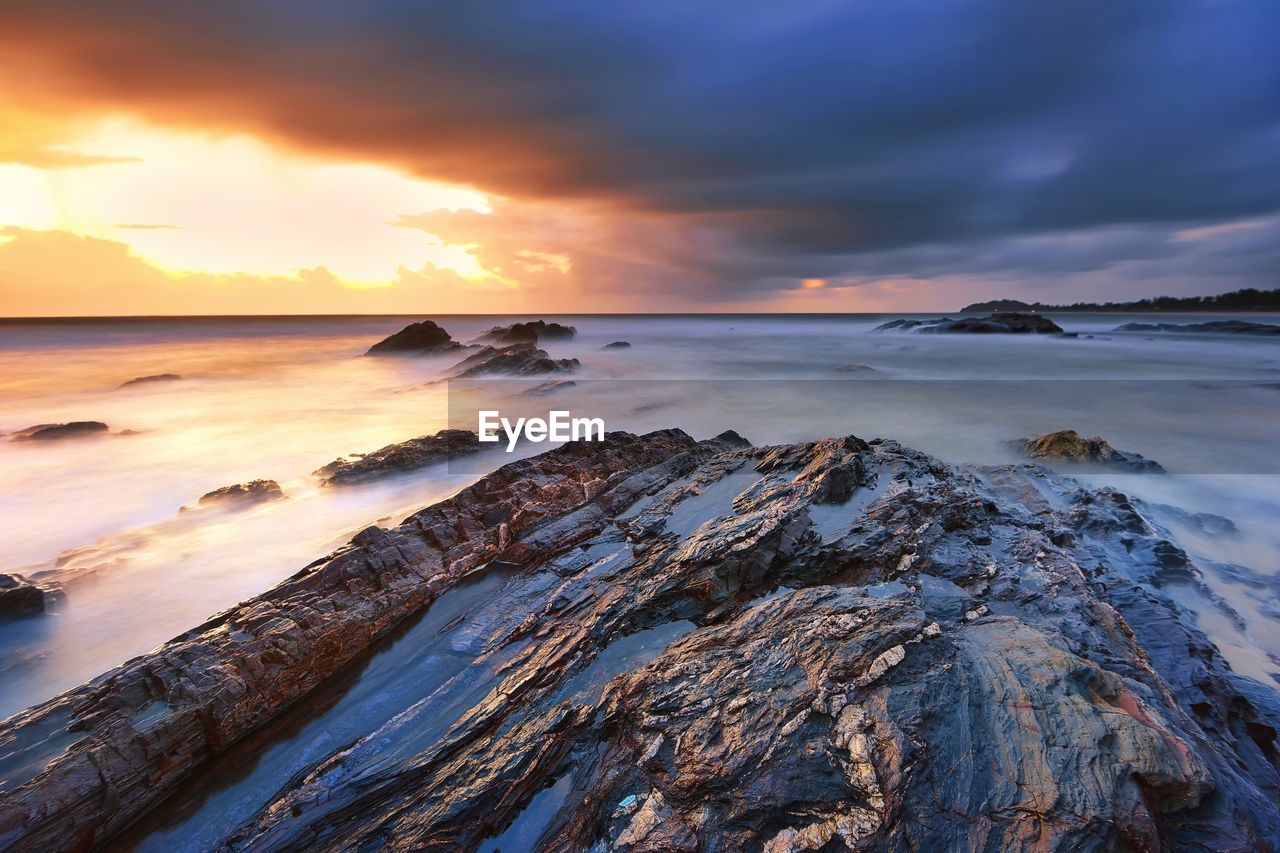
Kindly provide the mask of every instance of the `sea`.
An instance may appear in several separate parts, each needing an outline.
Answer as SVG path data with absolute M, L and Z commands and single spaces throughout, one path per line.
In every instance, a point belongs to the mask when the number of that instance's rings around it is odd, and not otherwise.
M 677 426 L 702 439 L 732 429 L 759 445 L 845 435 L 893 439 L 950 463 L 1003 464 L 1024 461 L 1011 444 L 1020 437 L 1070 428 L 1160 462 L 1167 475 L 1088 469 L 1076 476 L 1161 505 L 1230 518 L 1237 530 L 1212 534 L 1193 524 L 1174 532 L 1200 565 L 1244 565 L 1270 587 L 1242 585 L 1228 572 L 1204 571 L 1209 586 L 1239 617 L 1191 592 L 1185 604 L 1236 670 L 1275 686 L 1280 678 L 1280 338 L 1114 331 L 1125 322 L 1280 321 L 1269 316 L 1065 314 L 1052 316 L 1072 336 L 877 334 L 876 325 L 908 315 L 755 315 L 544 316 L 577 329 L 573 339 L 544 341 L 549 356 L 580 361 L 572 374 L 497 380 L 446 381 L 461 355 L 365 357 L 370 345 L 421 317 L 386 316 L 0 319 L 0 434 L 50 422 L 101 421 L 109 433 L 65 442 L 0 441 L 0 570 L 60 584 L 64 592 L 43 616 L 0 623 L 0 717 L 8 717 L 142 654 L 217 613 L 276 584 L 371 524 L 387 525 L 454 492 L 491 468 L 551 446 L 526 442 L 510 455 L 498 444 L 468 464 L 442 464 L 356 487 L 322 487 L 312 472 L 327 462 L 453 426 L 474 429 L 478 409 L 533 416 L 557 410 L 604 420 L 608 429 L 637 432 Z M 287 497 L 238 511 L 182 511 L 214 488 L 257 479 L 277 480 Z M 435 316 L 457 341 L 470 342 L 491 327 L 528 317 Z M 128 384 L 129 379 L 173 373 L 181 379 Z

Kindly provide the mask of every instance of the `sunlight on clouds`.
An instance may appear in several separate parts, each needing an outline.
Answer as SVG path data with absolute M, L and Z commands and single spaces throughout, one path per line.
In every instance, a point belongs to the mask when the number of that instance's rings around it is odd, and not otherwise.
M 218 136 L 161 129 L 133 119 L 106 120 L 71 141 L 45 147 L 50 161 L 62 163 L 63 168 L 40 168 L 35 165 L 0 165 L 0 224 L 62 231 L 124 242 L 140 257 L 165 271 L 290 276 L 322 266 L 347 283 L 368 286 L 391 284 L 401 270 L 435 266 L 473 280 L 489 278 L 470 245 L 447 245 L 432 235 L 393 224 L 398 216 L 442 209 L 489 212 L 487 199 L 475 190 L 418 179 L 392 168 L 369 163 L 337 163 L 281 150 L 247 135 Z M 82 169 L 64 167 L 79 162 L 96 164 Z

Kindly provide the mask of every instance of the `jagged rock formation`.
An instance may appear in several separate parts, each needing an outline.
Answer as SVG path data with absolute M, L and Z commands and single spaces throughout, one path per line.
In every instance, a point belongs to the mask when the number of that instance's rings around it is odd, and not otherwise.
M 517 322 L 508 326 L 495 326 L 476 339 L 502 345 L 523 343 L 538 344 L 541 340 L 554 339 L 568 339 L 576 336 L 576 327 L 536 320 L 536 321 Z
M 172 373 L 159 374 L 136 377 L 121 384 L 119 388 L 126 388 L 141 385 L 148 385 L 159 383 L 178 381 L 183 378 L 181 375 Z
M 486 346 L 465 358 L 452 369 L 454 378 L 472 378 L 488 376 L 519 376 L 571 372 L 581 366 L 577 358 L 554 359 L 531 343 L 518 343 L 498 348 Z
M 297 775 L 280 792 L 234 792 L 264 798 L 255 816 L 221 841 L 226 849 L 489 849 L 514 820 L 523 828 L 519 848 L 612 850 L 1021 849 L 1268 849 L 1280 841 L 1279 705 L 1273 689 L 1236 675 L 1163 590 L 1196 581 L 1200 572 L 1142 506 L 1111 489 L 1089 490 L 1037 466 L 953 467 L 888 441 L 837 439 L 758 449 L 731 433 L 703 442 L 667 431 L 569 445 L 501 469 L 389 531 L 374 527 L 289 580 L 92 683 L 18 716 L 0 727 L 0 751 L 25 770 L 0 793 L 0 846 L 59 850 L 100 844 L 219 754 L 470 574 L 501 571 L 508 579 L 490 605 L 435 637 L 469 662 L 375 729 Z
M 956 319 L 940 318 L 928 320 L 902 319 L 888 322 L 876 327 L 874 332 L 899 331 L 913 331 L 919 333 L 949 334 L 954 333 L 983 334 L 1063 334 L 1063 330 L 1054 322 L 1041 314 L 1012 312 L 994 312 L 986 317 L 968 317 Z
M 20 575 L 14 574 L 0 573 L 0 621 L 43 613 L 46 605 L 46 597 L 50 590 L 42 585 L 34 583 Z
M 1117 450 L 1100 436 L 1082 437 L 1073 430 L 1063 430 L 1057 432 L 1020 439 L 1013 443 L 1019 450 L 1031 458 L 1063 461 L 1080 464 L 1096 464 L 1134 472 L 1163 473 L 1165 469 L 1158 463 L 1139 454 Z
M 1129 323 L 1116 327 L 1115 332 L 1158 332 L 1271 336 L 1280 335 L 1280 325 L 1231 320 L 1233 321 L 1213 321 L 1185 324 L 1163 323 Z
M 461 344 L 455 342 L 447 331 L 431 320 L 425 320 L 410 325 L 371 346 L 365 355 L 406 354 L 433 354 L 451 351 L 462 348 Z
M 392 475 L 416 470 L 460 456 L 480 451 L 483 447 L 475 432 L 459 429 L 447 429 L 430 436 L 423 436 L 386 446 L 370 453 L 339 458 L 312 473 L 326 485 L 352 485 L 370 481 Z
M 80 421 L 57 424 L 38 424 L 10 434 L 10 440 L 17 441 L 52 441 L 95 436 L 104 434 L 110 429 L 106 423 L 92 421 Z
M 205 508 L 214 507 L 243 507 L 284 498 L 285 496 L 279 484 L 273 480 L 259 479 L 215 489 L 201 496 L 198 502 L 199 507 Z

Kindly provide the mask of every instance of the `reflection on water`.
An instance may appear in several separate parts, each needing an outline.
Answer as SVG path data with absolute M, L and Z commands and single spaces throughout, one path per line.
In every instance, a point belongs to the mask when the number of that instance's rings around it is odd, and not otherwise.
M 442 429 L 474 402 L 460 383 L 436 384 L 454 358 L 359 358 L 366 347 L 410 320 L 385 318 L 123 321 L 65 324 L 0 323 L 0 433 L 42 423 L 97 419 L 111 425 L 112 435 L 63 443 L 0 442 L 0 518 L 4 518 L 5 548 L 0 570 L 66 579 L 66 599 L 49 615 L 0 625 L 0 716 L 11 714 L 146 651 L 217 612 L 276 583 L 373 521 L 389 522 L 456 489 L 476 472 L 437 467 L 391 481 L 344 489 L 320 489 L 309 473 L 336 457 Z M 578 338 L 545 344 L 553 356 L 581 359 L 577 383 L 541 397 L 518 397 L 519 386 L 479 385 L 480 396 L 504 393 L 503 410 L 564 408 L 634 432 L 678 425 L 703 438 L 731 427 L 758 444 L 845 434 L 891 437 L 950 461 L 1013 461 L 1007 438 L 1070 427 L 1155 459 L 1176 473 L 1163 478 L 1089 474 L 1154 502 L 1229 515 L 1242 528 L 1235 539 L 1179 530 L 1193 556 L 1245 565 L 1271 576 L 1279 564 L 1280 462 L 1273 437 L 1280 403 L 1280 341 L 1262 339 L 1165 337 L 1106 333 L 1129 317 L 1054 317 L 1079 339 L 869 334 L 882 317 L 550 317 L 579 326 Z M 1276 670 L 1277 624 L 1256 600 L 1212 577 L 1208 579 L 1248 623 L 1245 633 L 1204 617 L 1235 667 L 1263 679 Z M 177 513 L 210 489 L 261 477 L 279 481 L 288 498 L 239 512 Z M 456 339 L 469 340 L 498 318 L 438 318 Z M 177 381 L 118 387 L 132 378 L 163 373 L 181 374 Z M 601 349 L 614 339 L 631 341 L 630 349 Z

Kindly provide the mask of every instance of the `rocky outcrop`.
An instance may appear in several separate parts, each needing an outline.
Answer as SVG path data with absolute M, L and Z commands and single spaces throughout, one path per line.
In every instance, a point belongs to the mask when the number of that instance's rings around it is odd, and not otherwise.
M 411 354 L 435 354 L 453 351 L 462 348 L 461 344 L 455 342 L 447 331 L 431 320 L 425 320 L 410 325 L 371 346 L 365 355 Z
M 187 778 L 198 786 L 203 763 L 264 722 L 468 576 L 500 571 L 508 579 L 487 605 L 433 634 L 433 646 L 468 659 L 447 681 L 421 684 L 421 697 L 274 790 L 245 787 L 219 796 L 259 797 L 256 816 L 221 840 L 225 850 L 489 850 L 515 820 L 522 827 L 517 849 L 559 850 L 1078 849 L 1270 849 L 1280 840 L 1279 704 L 1272 689 L 1236 675 L 1165 591 L 1173 576 L 1195 581 L 1200 570 L 1140 505 L 1112 489 L 1090 490 L 1038 466 L 953 467 L 889 441 L 842 438 L 757 449 L 730 432 L 704 443 L 666 431 L 570 445 L 504 467 L 390 530 L 371 528 L 277 587 L 75 691 L 26 712 L 0 727 L 0 753 L 19 754 L 26 776 L 0 793 L 0 846 L 50 850 L 99 845 Z
M 602 349 L 627 349 L 632 347 L 631 343 L 627 341 L 613 341 L 603 346 Z
M 126 388 L 141 385 L 147 385 L 177 381 L 183 379 L 182 375 L 171 373 L 157 374 L 137 377 L 121 384 L 119 388 Z
M 358 454 L 337 459 L 312 473 L 326 485 L 353 485 L 419 469 L 480 451 L 483 447 L 475 432 L 459 429 L 448 429 L 429 436 L 423 436 L 387 446 L 367 454 Z
M 570 339 L 576 335 L 576 327 L 553 323 L 548 323 L 542 320 L 515 323 L 507 326 L 496 326 L 481 335 L 477 340 L 497 344 L 501 346 L 522 343 L 536 344 L 543 340 L 560 339 Z
M 1252 335 L 1273 336 L 1280 335 L 1280 325 L 1230 320 L 1183 324 L 1165 323 L 1128 323 L 1117 327 L 1114 332 L 1153 332 L 1207 334 Z
M 987 317 L 941 318 L 928 320 L 902 319 L 888 322 L 876 327 L 874 332 L 901 331 L 911 331 L 919 333 L 960 334 L 1063 334 L 1062 328 L 1048 318 L 1036 313 L 1004 312 L 994 312 Z
M 455 378 L 472 378 L 490 376 L 521 376 L 571 372 L 581 367 L 577 358 L 555 359 L 531 343 L 520 343 L 498 348 L 486 346 L 456 364 L 452 371 Z
M 1099 436 L 1082 437 L 1073 430 L 1063 430 L 1056 432 L 1017 440 L 1014 444 L 1023 453 L 1031 458 L 1061 461 L 1073 463 L 1102 465 L 1131 472 L 1163 473 L 1165 469 L 1161 465 L 1136 453 L 1117 450 Z
M 17 441 L 55 441 L 104 435 L 108 432 L 109 428 L 107 424 L 95 421 L 79 421 L 70 423 L 48 424 L 38 424 L 10 434 L 10 440 Z
M 0 573 L 0 621 L 43 613 L 46 605 L 46 597 L 50 590 L 46 587 L 32 582 L 20 575 Z
M 197 503 L 200 508 L 242 508 L 284 498 L 284 492 L 275 480 L 259 479 L 219 488 L 202 495 Z

